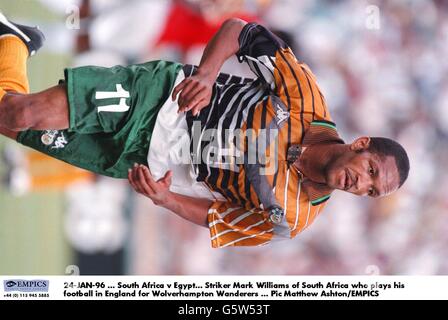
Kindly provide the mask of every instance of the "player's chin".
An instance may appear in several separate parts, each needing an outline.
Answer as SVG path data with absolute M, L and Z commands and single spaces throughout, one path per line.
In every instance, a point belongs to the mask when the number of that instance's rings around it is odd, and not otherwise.
M 341 185 L 341 179 L 343 179 L 343 174 L 344 176 L 345 172 L 342 168 L 341 170 L 330 170 L 327 172 L 326 179 L 327 184 L 330 188 L 335 189 L 344 190 L 344 187 L 342 183 Z

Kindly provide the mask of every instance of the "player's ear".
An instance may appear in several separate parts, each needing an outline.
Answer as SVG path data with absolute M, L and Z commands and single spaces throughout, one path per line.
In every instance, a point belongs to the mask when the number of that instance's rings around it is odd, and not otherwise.
M 367 149 L 369 147 L 370 143 L 370 137 L 364 136 L 362 137 L 360 137 L 353 141 L 350 145 L 350 150 L 355 151 L 363 151 Z

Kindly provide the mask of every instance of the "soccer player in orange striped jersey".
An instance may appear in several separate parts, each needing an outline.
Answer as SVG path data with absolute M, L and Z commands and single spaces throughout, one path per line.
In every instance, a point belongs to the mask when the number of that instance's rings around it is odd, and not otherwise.
M 206 226 L 210 229 L 212 247 L 264 245 L 275 239 L 292 238 L 309 226 L 323 209 L 333 190 L 338 189 L 359 195 L 384 196 L 398 189 L 407 177 L 409 166 L 408 158 L 403 148 L 396 142 L 385 138 L 360 137 L 350 144 L 345 144 L 338 134 L 316 80 L 308 66 L 298 60 L 287 45 L 263 26 L 236 20 L 223 27 L 206 48 L 200 65 L 196 73 L 182 82 L 174 89 L 173 97 L 180 93 L 179 104 L 181 112 L 191 110 L 193 116 L 205 107 L 198 119 L 204 128 L 214 127 L 220 133 L 224 130 L 277 130 L 277 139 L 273 141 L 263 136 L 261 140 L 267 140 L 264 158 L 268 160 L 263 164 L 250 164 L 245 161 L 237 165 L 223 157 L 212 163 L 200 163 L 197 167 L 199 177 L 209 188 L 222 194 L 227 199 L 214 201 L 208 210 Z M 234 53 L 241 62 L 246 62 L 258 78 L 255 82 L 234 87 L 218 86 L 212 94 L 207 94 L 209 85 L 216 75 L 224 60 Z M 262 174 L 260 169 L 271 166 L 270 161 L 275 161 L 276 171 Z M 242 148 L 247 155 L 253 144 L 260 143 L 259 139 L 249 141 Z M 207 150 L 208 144 L 200 147 L 199 155 L 213 153 L 215 149 Z M 145 194 L 144 182 L 140 180 L 143 184 L 133 183 L 136 189 Z M 157 189 L 146 188 L 150 196 L 156 194 Z
M 126 84 L 113 84 L 114 91 L 92 88 L 92 83 L 76 86 L 82 79 L 80 70 L 66 72 L 68 83 L 34 95 L 4 95 L 0 102 L 0 131 L 12 138 L 20 137 L 20 142 L 68 162 L 98 173 L 123 178 L 125 174 L 133 188 L 159 205 L 194 223 L 210 229 L 212 247 L 264 245 L 275 240 L 292 238 L 309 226 L 323 209 L 333 191 L 337 189 L 359 195 L 384 196 L 398 189 L 407 180 L 409 161 L 405 151 L 397 142 L 386 138 L 362 137 L 347 145 L 339 136 L 316 80 L 306 64 L 298 60 L 287 45 L 263 26 L 236 19 L 228 19 L 208 44 L 198 67 L 187 65 L 175 68 L 174 86 L 167 85 L 169 73 L 137 96 Z M 135 117 L 136 112 L 149 107 L 137 103 L 147 93 L 165 86 L 172 99 L 163 100 L 155 122 L 144 122 L 147 113 Z M 234 54 L 252 69 L 256 79 L 247 79 L 219 73 L 223 63 Z M 135 66 L 126 70 L 88 69 L 89 80 L 97 72 L 105 75 L 94 85 L 99 87 L 114 81 L 122 72 L 127 77 L 138 69 L 143 75 L 152 70 Z M 124 174 L 122 164 L 146 153 L 147 157 Z M 94 100 L 111 99 L 117 104 L 92 106 L 84 111 L 82 103 L 91 104 Z M 97 165 L 99 161 L 109 160 L 113 155 L 118 157 L 116 163 Z M 94 149 L 84 154 L 81 149 L 86 142 Z M 99 129 L 107 131 L 94 142 Z M 29 129 L 50 131 L 36 134 Z M 183 130 L 188 133 L 186 138 L 177 134 Z M 165 70 L 166 65 L 157 65 L 156 70 Z M 56 136 L 60 140 L 58 145 L 53 144 Z M 118 120 L 109 125 L 113 115 Z M 138 142 L 124 140 L 123 135 Z M 139 76 L 132 84 L 138 83 Z M 109 137 L 118 139 L 102 140 Z M 145 127 L 137 127 L 143 122 Z

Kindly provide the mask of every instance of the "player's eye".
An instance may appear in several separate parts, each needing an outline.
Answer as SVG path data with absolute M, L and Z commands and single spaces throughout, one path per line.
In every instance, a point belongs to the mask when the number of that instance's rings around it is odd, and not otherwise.
M 372 177 L 373 176 L 375 172 L 373 168 L 370 166 L 369 169 L 369 173 Z
M 369 196 L 373 196 L 374 194 L 374 190 L 371 186 L 371 188 L 369 188 L 368 193 Z

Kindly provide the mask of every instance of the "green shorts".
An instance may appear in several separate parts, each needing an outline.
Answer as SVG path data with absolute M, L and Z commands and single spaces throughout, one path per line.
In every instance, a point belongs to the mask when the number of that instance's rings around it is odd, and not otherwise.
M 70 122 L 68 130 L 22 131 L 17 138 L 18 142 L 58 159 L 98 174 L 119 178 L 126 178 L 128 169 L 136 162 L 146 165 L 151 136 L 156 120 L 158 112 L 165 101 L 169 98 L 177 76 L 182 67 L 181 64 L 163 61 L 154 61 L 143 64 L 133 65 L 127 67 L 119 66 L 108 68 L 89 66 L 65 70 L 65 77 L 69 106 Z

